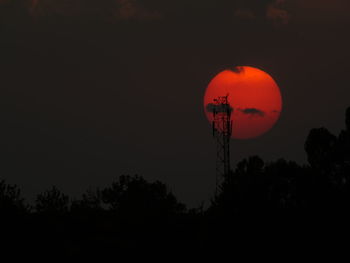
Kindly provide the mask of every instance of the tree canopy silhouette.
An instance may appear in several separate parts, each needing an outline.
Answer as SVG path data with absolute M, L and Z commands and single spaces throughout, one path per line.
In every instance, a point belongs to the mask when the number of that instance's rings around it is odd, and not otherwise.
M 29 237 L 35 237 L 40 241 L 34 242 L 24 242 L 19 249 L 36 252 L 38 247 L 48 255 L 86 255 L 114 255 L 125 251 L 152 251 L 155 247 L 159 250 L 180 251 L 189 248 L 200 251 L 222 251 L 225 246 L 230 250 L 235 243 L 236 250 L 249 243 L 249 249 L 267 246 L 266 236 L 273 237 L 276 241 L 268 246 L 277 249 L 287 245 L 293 236 L 302 244 L 302 238 L 309 234 L 305 240 L 311 240 L 319 245 L 332 233 L 350 233 L 348 223 L 350 216 L 350 107 L 346 110 L 345 127 L 337 137 L 324 128 L 312 129 L 308 135 L 304 146 L 309 164 L 300 165 L 282 158 L 271 162 L 266 162 L 258 156 L 252 156 L 239 162 L 234 170 L 225 177 L 218 194 L 214 196 L 208 208 L 201 207 L 187 210 L 186 206 L 180 202 L 165 184 L 159 181 L 149 182 L 141 176 L 133 176 L 123 175 L 117 178 L 109 185 L 100 189 L 89 189 L 80 198 L 73 201 L 55 186 L 37 196 L 33 210 L 29 209 L 21 195 L 20 189 L 15 185 L 9 185 L 4 180 L 0 180 L 0 205 L 1 219 L 7 218 L 6 225 L 7 240 L 25 240 Z M 331 240 L 336 240 L 334 234 Z
M 5 216 L 8 214 L 12 214 L 23 213 L 27 211 L 28 207 L 25 205 L 24 198 L 21 197 L 21 192 L 17 185 L 11 185 L 6 183 L 5 180 L 0 180 L 0 211 L 2 211 Z
M 45 191 L 45 192 L 40 194 L 37 196 L 35 208 L 38 213 L 57 214 L 63 214 L 69 211 L 69 197 L 63 193 L 57 188 L 54 186 L 49 190 Z
M 166 185 L 158 181 L 151 183 L 147 182 L 143 177 L 137 176 L 120 176 L 117 181 L 115 181 L 108 187 L 102 190 L 101 194 L 103 202 L 108 205 L 110 209 L 126 215 L 143 216 L 161 216 L 177 214 L 185 211 L 185 206 L 177 201 L 176 197 L 169 191 Z

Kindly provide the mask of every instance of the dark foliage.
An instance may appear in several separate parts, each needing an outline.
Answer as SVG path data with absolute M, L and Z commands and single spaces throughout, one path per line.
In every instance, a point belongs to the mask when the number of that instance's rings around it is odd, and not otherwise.
M 67 212 L 68 212 L 69 206 L 69 197 L 61 192 L 61 191 L 54 186 L 49 190 L 45 192 L 40 194 L 37 196 L 35 208 L 38 213 L 59 214 L 63 214 Z
M 167 188 L 164 184 L 158 181 L 153 183 L 149 183 L 141 177 L 137 176 L 132 177 L 128 176 L 121 176 L 118 181 L 112 183 L 111 187 L 108 187 L 102 191 L 102 199 L 105 204 L 107 204 L 109 209 L 131 217 L 133 218 L 149 216 L 156 217 L 181 213 L 185 210 L 185 206 L 179 203 L 176 198 Z
M 25 213 L 27 210 L 27 206 L 25 205 L 24 200 L 21 196 L 21 192 L 19 188 L 15 185 L 13 185 L 7 184 L 4 180 L 0 180 L 0 211 L 2 211 L 5 216 L 9 214 L 11 215 L 21 213 Z
M 81 200 L 76 200 L 72 202 L 71 209 L 72 212 L 83 213 L 99 212 L 103 210 L 102 205 L 102 201 L 101 194 L 99 190 L 94 190 L 88 189 L 82 196 Z
M 70 202 L 70 198 L 55 187 L 37 196 L 34 212 L 28 209 L 17 186 L 9 185 L 4 181 L 0 181 L 0 210 L 2 219 L 7 218 L 5 236 L 9 242 L 15 237 L 17 246 L 9 246 L 16 251 L 26 251 L 37 256 L 35 252 L 39 247 L 42 255 L 60 255 L 66 258 L 74 255 L 84 258 L 130 254 L 145 251 L 156 253 L 164 252 L 175 253 L 194 252 L 206 256 L 212 252 L 233 250 L 237 253 L 242 253 L 272 248 L 276 251 L 295 252 L 297 247 L 307 247 L 311 253 L 311 246 L 329 251 L 334 247 L 339 250 L 349 243 L 340 241 L 340 237 L 350 236 L 350 206 L 350 107 L 346 113 L 346 128 L 337 137 L 324 128 L 311 130 L 305 142 L 305 149 L 310 165 L 302 165 L 282 159 L 266 164 L 259 156 L 253 156 L 238 163 L 234 171 L 227 175 L 218 194 L 214 197 L 208 209 L 201 207 L 188 210 L 162 182 L 149 182 L 140 176 L 121 176 L 109 186 L 102 189 L 88 190 L 81 199 Z

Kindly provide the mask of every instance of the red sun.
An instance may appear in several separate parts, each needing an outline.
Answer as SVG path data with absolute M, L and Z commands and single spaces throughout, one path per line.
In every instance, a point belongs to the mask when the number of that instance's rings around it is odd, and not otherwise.
M 256 68 L 246 66 L 242 66 L 229 70 L 224 70 L 213 78 L 207 87 L 204 98 L 204 106 L 206 115 L 209 121 L 213 122 L 213 115 L 210 109 L 214 99 L 219 97 L 228 95 L 228 101 L 233 109 L 232 118 L 233 123 L 232 134 L 232 138 L 243 139 L 255 138 L 267 132 L 272 128 L 279 118 L 282 108 L 282 100 L 279 87 L 271 76 L 263 71 Z

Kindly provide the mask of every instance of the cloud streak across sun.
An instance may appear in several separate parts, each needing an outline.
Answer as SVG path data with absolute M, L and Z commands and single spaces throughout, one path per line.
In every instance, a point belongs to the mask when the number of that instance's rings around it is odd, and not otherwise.
M 259 117 L 263 117 L 265 116 L 265 112 L 259 109 L 255 108 L 246 108 L 244 109 L 238 109 L 241 113 L 255 117 L 255 116 Z

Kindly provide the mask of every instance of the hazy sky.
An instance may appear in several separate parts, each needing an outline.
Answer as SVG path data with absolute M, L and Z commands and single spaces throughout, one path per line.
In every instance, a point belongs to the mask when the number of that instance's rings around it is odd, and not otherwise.
M 225 68 L 240 65 L 256 66 L 272 75 L 280 87 L 283 98 L 283 108 L 279 122 L 270 132 L 254 140 L 232 141 L 232 160 L 234 164 L 242 158 L 257 154 L 269 161 L 282 157 L 302 163 L 306 161 L 303 147 L 306 136 L 311 128 L 324 126 L 337 135 L 344 126 L 344 111 L 350 105 L 349 74 L 349 52 L 350 1 L 344 0 L 91 0 L 0 0 L 0 116 L 1 122 L 0 151 L 1 155 L 0 176 L 10 182 L 21 186 L 26 196 L 30 197 L 54 184 L 72 196 L 78 197 L 86 188 L 107 185 L 117 176 L 123 174 L 139 174 L 150 180 L 160 180 L 168 184 L 181 200 L 192 206 L 209 199 L 215 188 L 215 146 L 202 104 L 205 89 L 212 77 Z

